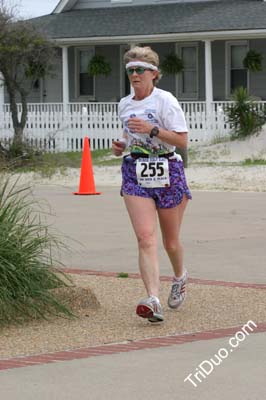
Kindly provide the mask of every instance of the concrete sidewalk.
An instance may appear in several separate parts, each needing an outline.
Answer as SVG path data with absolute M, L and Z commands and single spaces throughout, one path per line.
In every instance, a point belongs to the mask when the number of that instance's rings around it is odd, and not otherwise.
M 265 380 L 266 359 L 265 354 L 266 333 L 258 333 L 254 330 L 231 354 L 228 342 L 228 337 L 151 349 L 147 349 L 118 354 L 103 355 L 99 357 L 8 370 L 0 372 L 0 389 L 1 399 L 8 400 L 102 400 L 107 398 L 111 400 L 168 400 L 172 399 L 205 400 L 239 399 L 244 400 L 261 400 L 266 397 Z M 266 193 L 195 192 L 188 208 L 183 229 L 183 240 L 186 251 L 186 262 L 192 278 L 258 283 L 266 283 L 265 261 L 266 223 Z M 73 196 L 69 187 L 37 187 L 35 193 L 37 197 L 48 200 L 54 213 L 49 219 L 61 232 L 79 241 L 84 247 L 76 243 L 72 243 L 73 253 L 63 254 L 62 258 L 67 267 L 112 271 L 138 272 L 136 267 L 137 257 L 135 240 L 118 188 L 98 188 L 104 193 L 99 196 Z M 229 353 L 227 358 L 205 379 L 195 387 L 189 381 L 183 382 L 190 373 L 194 375 L 200 363 L 213 357 L 222 348 L 227 349 Z M 171 275 L 171 270 L 168 261 L 160 246 L 161 271 L 162 275 Z
M 108 355 L 86 359 L 9 370 L 0 372 L 0 387 L 1 399 L 6 400 L 123 400 L 171 400 L 175 399 L 198 400 L 261 400 L 266 398 L 265 375 L 265 344 L 266 334 L 255 334 L 250 335 L 218 366 L 200 383 L 193 376 L 199 365 L 205 360 L 210 360 L 222 348 L 229 349 L 228 338 L 197 342 L 154 349 L 149 349 L 127 353 Z M 183 382 L 190 373 L 192 381 L 196 382 L 197 388 L 189 381 Z

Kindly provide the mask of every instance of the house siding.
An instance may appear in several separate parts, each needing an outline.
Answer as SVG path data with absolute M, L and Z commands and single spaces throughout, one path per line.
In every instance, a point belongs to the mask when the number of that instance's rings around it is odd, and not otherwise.
M 225 100 L 225 75 L 226 71 L 225 66 L 225 41 L 214 41 L 212 44 L 212 57 L 213 79 L 213 99 L 216 101 L 221 100 Z
M 75 65 L 75 60 L 76 54 L 75 47 L 71 47 L 68 54 L 69 58 L 69 93 L 71 102 L 85 102 L 91 100 L 103 102 L 118 101 L 120 97 L 120 45 L 107 46 L 97 46 L 95 49 L 95 55 L 103 55 L 110 64 L 112 69 L 112 71 L 110 75 L 106 77 L 101 75 L 95 77 L 95 98 L 91 99 L 83 97 L 79 97 L 77 93 L 77 81 L 78 77 L 76 75 L 77 73 Z M 79 47 L 80 50 L 83 47 Z
M 58 49 L 57 57 L 55 59 L 53 63 L 53 67 L 52 76 L 48 78 L 45 79 L 43 89 L 44 89 L 43 96 L 43 102 L 60 102 L 62 98 L 62 50 Z
M 28 98 L 28 103 L 40 103 L 38 102 L 48 103 L 61 102 L 62 100 L 62 53 L 61 49 L 58 49 L 57 56 L 54 60 L 53 64 L 52 75 L 40 81 L 39 88 L 32 91 Z
M 214 41 L 212 44 L 212 53 L 213 75 L 213 99 L 216 101 L 222 100 L 226 100 L 226 45 L 227 41 Z M 248 43 L 249 48 L 257 51 L 262 54 L 263 58 L 263 71 L 259 72 L 249 72 L 249 93 L 252 95 L 257 97 L 262 100 L 266 100 L 266 88 L 265 84 L 266 80 L 266 39 L 257 39 L 255 40 L 249 40 Z
M 198 100 L 200 101 L 204 101 L 205 99 L 205 46 L 203 42 L 199 42 L 198 46 L 198 55 L 199 59 L 198 70 L 198 74 L 199 84 L 198 82 L 199 91 Z
M 95 77 L 95 101 L 104 102 L 119 101 L 121 97 L 125 96 L 125 90 L 124 75 L 120 77 L 121 69 L 122 60 L 120 57 L 120 45 L 106 45 L 104 46 L 95 46 L 95 54 L 104 55 L 106 59 L 111 65 L 112 71 L 110 75 L 106 77 L 102 75 Z M 69 48 L 69 75 L 70 79 L 69 83 L 70 101 L 86 101 L 86 99 L 77 97 L 76 94 L 76 83 L 74 78 L 75 76 L 75 48 Z M 175 50 L 175 43 L 155 43 L 151 46 L 160 56 L 160 60 L 162 61 L 166 55 Z M 176 83 L 174 75 L 164 75 L 160 81 L 158 86 L 176 95 Z M 151 45 L 142 43 L 141 45 Z
M 185 42 L 177 43 L 177 46 L 179 55 L 181 54 L 180 52 L 180 48 L 184 45 L 191 45 L 197 47 L 198 53 L 197 77 L 198 87 L 198 91 L 196 97 L 195 96 L 187 98 L 186 95 L 181 93 L 182 78 L 180 73 L 178 76 L 178 96 L 180 100 L 187 101 L 201 101 L 205 100 L 205 69 L 204 65 L 205 61 L 205 56 L 204 43 L 202 42 L 192 41 L 194 42 Z
M 110 64 L 112 69 L 111 74 L 106 77 L 101 75 L 95 78 L 95 83 L 96 101 L 107 102 L 114 101 L 118 101 L 120 98 L 120 46 L 110 45 L 112 46 L 96 46 L 96 55 L 103 55 Z
M 149 44 L 143 44 L 149 46 L 153 49 L 153 50 L 159 54 L 161 64 L 164 59 L 166 55 L 175 51 L 175 44 L 173 43 L 157 43 L 151 44 L 147 43 Z M 176 85 L 176 81 L 175 76 L 171 75 L 163 74 L 161 79 L 158 84 L 158 87 L 168 91 L 172 93 L 173 95 L 177 96 Z
M 76 85 L 75 76 L 75 47 L 69 47 L 68 52 L 68 58 L 69 78 L 69 97 L 71 102 L 73 102 L 77 101 L 76 96 L 75 89 Z

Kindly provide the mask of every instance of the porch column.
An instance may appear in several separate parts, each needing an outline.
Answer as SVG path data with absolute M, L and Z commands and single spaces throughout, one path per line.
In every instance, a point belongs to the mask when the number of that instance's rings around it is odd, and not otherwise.
M 0 73 L 0 113 L 4 112 L 3 111 L 4 99 L 4 82 L 3 77 L 1 71 Z
M 213 87 L 212 66 L 212 57 L 211 40 L 205 40 L 205 83 L 206 109 L 207 119 L 211 114 L 211 108 L 213 100 Z
M 62 49 L 62 81 L 63 101 L 63 106 L 64 112 L 67 112 L 67 106 L 69 102 L 69 78 L 68 59 L 68 48 L 67 46 L 63 46 Z

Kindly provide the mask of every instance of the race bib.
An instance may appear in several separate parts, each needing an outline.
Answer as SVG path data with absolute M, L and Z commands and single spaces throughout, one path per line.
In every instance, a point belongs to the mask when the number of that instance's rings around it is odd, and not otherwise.
M 136 172 L 138 183 L 140 186 L 148 188 L 155 188 L 166 187 L 170 186 L 169 171 L 169 166 L 168 159 L 164 158 L 159 158 L 141 158 L 137 159 L 136 164 Z

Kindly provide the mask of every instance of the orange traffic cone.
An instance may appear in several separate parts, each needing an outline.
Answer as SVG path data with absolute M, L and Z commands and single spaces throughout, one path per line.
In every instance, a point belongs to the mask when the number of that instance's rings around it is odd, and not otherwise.
M 78 195 L 97 195 L 101 194 L 100 192 L 96 192 L 95 187 L 93 171 L 92 164 L 90 148 L 89 143 L 89 138 L 86 136 L 83 141 L 83 149 L 82 160 L 80 178 L 79 190 L 78 192 L 74 192 L 73 194 Z

